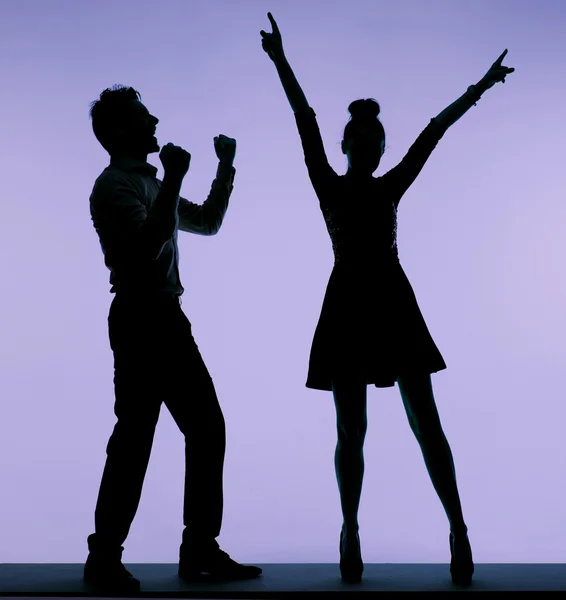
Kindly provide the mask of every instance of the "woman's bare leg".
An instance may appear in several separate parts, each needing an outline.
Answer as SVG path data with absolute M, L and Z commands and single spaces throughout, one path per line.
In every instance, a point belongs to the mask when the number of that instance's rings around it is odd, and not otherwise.
M 338 436 L 335 454 L 335 467 L 341 501 L 341 506 L 344 520 L 343 529 L 345 534 L 358 532 L 358 511 L 361 495 L 364 471 L 364 463 L 363 448 L 367 427 L 367 385 L 364 379 L 346 376 L 334 380 L 332 385 L 336 411 Z
M 404 405 L 411 428 L 420 446 L 429 475 L 449 520 L 451 531 L 458 536 L 466 535 L 467 527 L 464 521 L 456 479 L 455 469 L 451 450 L 442 428 L 433 394 L 430 375 L 426 374 L 398 378 L 398 383 Z

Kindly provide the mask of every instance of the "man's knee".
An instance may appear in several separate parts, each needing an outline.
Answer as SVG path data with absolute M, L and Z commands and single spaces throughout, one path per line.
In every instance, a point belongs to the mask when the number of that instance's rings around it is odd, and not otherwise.
M 119 417 L 109 441 L 107 451 L 123 450 L 129 452 L 135 452 L 152 445 L 158 419 L 158 415 L 152 414 L 145 415 L 123 415 Z
M 180 430 L 187 441 L 191 440 L 199 442 L 208 441 L 213 444 L 217 444 L 221 440 L 225 439 L 226 433 L 226 428 L 224 416 L 218 402 L 214 402 L 202 410 L 185 415 L 175 419 Z

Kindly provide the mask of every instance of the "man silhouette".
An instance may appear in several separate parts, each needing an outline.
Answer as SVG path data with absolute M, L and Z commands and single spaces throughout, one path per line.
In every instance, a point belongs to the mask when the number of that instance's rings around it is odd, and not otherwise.
M 178 575 L 189 581 L 204 576 L 213 579 L 241 579 L 257 577 L 262 572 L 258 567 L 240 565 L 219 548 L 216 538 L 220 534 L 223 505 L 222 477 L 225 448 L 225 424 L 212 381 L 192 334 L 191 324 L 181 309 L 180 298 L 184 290 L 179 278 L 177 236 L 178 230 L 204 235 L 215 235 L 221 226 L 233 187 L 236 141 L 223 135 L 213 138 L 219 165 L 208 198 L 201 206 L 179 197 L 183 179 L 189 168 L 191 155 L 173 143 L 165 145 L 159 155 L 164 168 L 163 180 L 156 179 L 157 169 L 147 163 L 147 155 L 160 150 L 155 134 L 158 121 L 141 102 L 141 95 L 131 87 L 115 86 L 102 92 L 99 99 L 92 103 L 90 112 L 94 134 L 110 156 L 110 164 L 96 180 L 90 199 L 91 215 L 110 274 L 111 292 L 115 293 L 108 319 L 110 343 L 114 356 L 115 412 L 117 421 L 107 447 L 107 457 L 95 512 L 95 532 L 88 537 L 89 554 L 84 569 L 84 580 L 100 589 L 115 592 L 138 592 L 141 584 L 127 571 L 121 561 L 123 545 L 138 507 L 161 405 L 163 401 L 185 437 L 186 461 L 183 530 Z

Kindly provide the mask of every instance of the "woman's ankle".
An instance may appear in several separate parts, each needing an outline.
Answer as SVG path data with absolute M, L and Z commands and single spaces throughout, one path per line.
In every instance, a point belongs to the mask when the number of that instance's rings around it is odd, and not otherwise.
M 359 526 L 357 522 L 349 523 L 343 522 L 342 528 L 342 532 L 344 536 L 348 536 L 353 535 L 359 532 Z

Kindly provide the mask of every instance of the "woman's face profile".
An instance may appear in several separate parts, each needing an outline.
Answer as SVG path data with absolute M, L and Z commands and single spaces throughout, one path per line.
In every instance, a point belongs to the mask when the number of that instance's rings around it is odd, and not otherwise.
M 369 127 L 357 127 L 342 143 L 342 151 L 347 156 L 350 169 L 355 169 L 356 171 L 373 173 L 379 165 L 381 157 L 384 151 L 384 141 L 383 137 L 377 128 Z

